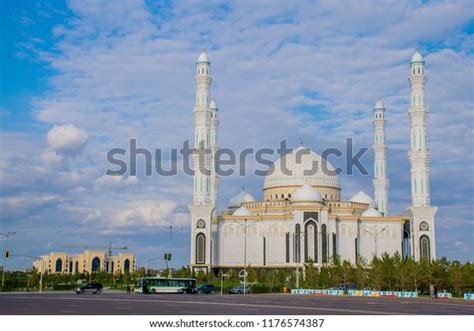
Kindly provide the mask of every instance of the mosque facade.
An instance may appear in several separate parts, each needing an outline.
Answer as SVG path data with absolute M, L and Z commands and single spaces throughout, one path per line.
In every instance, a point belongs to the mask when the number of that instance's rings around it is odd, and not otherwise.
M 220 212 L 216 210 L 220 179 L 214 170 L 214 156 L 218 149 L 218 109 L 215 102 L 211 97 L 211 85 L 212 81 L 210 61 L 206 52 L 201 52 L 196 65 L 196 98 L 194 110 L 195 124 L 195 148 L 209 149 L 211 153 L 204 158 L 193 155 L 194 169 L 211 169 L 207 172 L 195 171 L 193 190 L 193 202 L 189 205 L 191 216 L 191 241 L 190 266 L 195 270 L 213 270 L 251 266 L 255 268 L 300 268 L 305 263 L 313 263 L 317 266 L 332 262 L 335 256 L 354 264 L 360 260 L 371 261 L 374 256 L 380 257 L 385 253 L 392 255 L 397 252 L 404 257 L 411 257 L 416 260 L 436 258 L 434 218 L 437 210 L 430 202 L 429 166 L 430 154 L 427 144 L 427 118 L 428 112 L 425 102 L 425 61 L 417 50 L 410 61 L 409 83 L 411 88 L 409 115 L 411 127 L 408 157 L 411 167 L 411 204 L 403 215 L 390 215 L 389 209 L 385 130 L 385 108 L 381 100 L 377 100 L 373 113 L 374 141 L 373 197 L 361 190 L 348 200 L 341 199 L 341 183 L 331 164 L 321 156 L 303 146 L 293 150 L 275 162 L 265 178 L 263 188 L 263 197 L 259 200 L 243 189 L 231 198 L 226 209 Z M 314 170 L 314 163 L 325 166 Z

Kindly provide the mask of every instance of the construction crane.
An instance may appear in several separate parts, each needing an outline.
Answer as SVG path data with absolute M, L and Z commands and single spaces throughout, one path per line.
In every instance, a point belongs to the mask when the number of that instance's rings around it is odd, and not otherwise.
M 88 249 L 107 249 L 108 251 L 108 256 L 112 256 L 112 249 L 119 250 L 125 250 L 129 248 L 126 246 L 121 247 L 113 246 L 112 245 L 112 241 L 109 241 L 109 243 L 108 247 L 100 246 L 95 246 L 77 245 L 69 245 L 65 247 L 77 248 L 81 248 L 85 250 Z

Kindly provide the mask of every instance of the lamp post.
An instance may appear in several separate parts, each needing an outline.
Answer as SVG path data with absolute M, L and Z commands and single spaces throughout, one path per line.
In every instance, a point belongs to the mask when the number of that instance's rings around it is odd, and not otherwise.
M 372 231 L 366 230 L 370 235 L 374 236 L 375 244 L 375 255 L 377 258 L 378 254 L 378 249 L 377 240 L 379 235 L 385 231 L 388 227 L 389 226 L 386 226 L 379 231 L 375 233 L 370 232 Z
M 172 238 L 174 233 L 176 233 L 180 231 L 184 230 L 184 228 L 180 228 L 176 230 L 173 230 L 173 226 L 171 225 L 169 225 L 169 252 L 171 257 Z M 170 260 L 167 260 L 168 278 L 170 278 L 171 274 L 170 265 Z M 164 229 L 161 229 L 161 231 L 164 231 Z
M 243 274 L 244 282 L 244 293 L 242 294 L 246 294 L 247 280 L 247 273 L 246 269 L 247 263 L 247 230 L 248 226 L 252 226 L 257 222 L 255 221 L 254 221 L 249 224 L 247 218 L 245 218 L 244 221 L 244 267 L 244 276 Z M 233 221 L 230 222 L 237 223 L 239 222 Z M 241 224 L 238 225 L 242 226 Z
M 249 225 L 254 225 L 255 221 L 250 224 L 248 224 L 248 220 L 246 218 L 244 221 L 244 276 L 243 274 L 244 281 L 244 285 L 243 292 L 244 296 L 246 294 L 247 282 L 247 273 L 246 269 L 247 263 L 247 230 Z
M 244 224 L 245 228 L 244 235 L 244 276 L 244 288 L 243 293 L 245 296 L 246 292 L 246 286 L 247 274 L 246 269 L 247 261 L 246 263 L 247 251 L 247 219 L 245 219 Z
M 7 258 L 6 253 L 8 249 L 8 240 L 9 236 L 16 234 L 16 232 L 8 232 L 6 233 L 0 233 L 0 235 L 4 236 L 6 239 L 5 248 L 3 254 L 3 263 L 2 282 L 2 290 L 3 290 L 5 278 L 6 266 L 6 260 Z
M 224 274 L 224 272 L 221 276 L 221 295 L 223 295 L 223 283 L 224 277 L 229 277 L 229 276 L 228 274 Z
M 156 260 L 158 260 L 161 258 L 152 258 L 154 259 L 150 259 L 146 260 L 146 266 L 145 270 L 146 268 L 145 272 L 146 270 L 145 275 L 147 278 L 148 274 L 148 263 Z

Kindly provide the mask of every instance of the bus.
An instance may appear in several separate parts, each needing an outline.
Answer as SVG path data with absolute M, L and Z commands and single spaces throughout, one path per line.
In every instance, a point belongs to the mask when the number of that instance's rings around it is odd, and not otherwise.
M 168 293 L 196 293 L 196 278 L 175 278 L 153 277 L 144 277 L 137 280 L 135 287 L 135 292 L 143 293 L 147 294 Z

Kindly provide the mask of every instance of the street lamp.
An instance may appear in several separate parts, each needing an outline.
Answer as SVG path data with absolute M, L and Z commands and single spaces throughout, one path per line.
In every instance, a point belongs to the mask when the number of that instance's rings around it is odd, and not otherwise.
M 244 273 L 243 277 L 244 279 L 244 283 L 243 294 L 246 294 L 247 280 L 247 273 L 246 269 L 247 263 L 247 230 L 248 226 L 251 226 L 255 224 L 257 222 L 255 221 L 251 222 L 253 223 L 248 224 L 248 220 L 246 219 L 244 219 Z M 237 221 L 233 221 L 231 222 L 235 222 Z
M 176 230 L 173 230 L 173 226 L 171 225 L 169 225 L 169 253 L 171 253 L 172 241 L 173 234 L 178 232 L 184 230 L 184 228 L 180 228 Z M 168 272 L 168 278 L 170 278 L 171 274 L 170 260 L 167 260 Z M 162 231 L 166 231 L 163 229 L 159 230 Z
M 8 240 L 9 236 L 16 234 L 16 232 L 8 232 L 6 233 L 0 233 L 0 235 L 4 236 L 6 239 L 5 248 L 3 254 L 3 263 L 2 282 L 2 290 L 3 290 L 5 278 L 6 266 L 6 257 L 7 259 L 6 253 L 8 249 Z
M 388 227 L 389 226 L 386 226 L 379 231 L 375 233 L 370 232 L 372 231 L 366 230 L 368 234 L 372 235 L 374 237 L 375 243 L 375 254 L 376 258 L 378 255 L 378 251 L 377 253 L 378 248 L 377 241 L 379 235 L 385 231 Z
M 229 275 L 224 273 L 221 275 L 221 295 L 223 295 L 223 283 L 224 277 L 229 277 Z
M 146 260 L 146 266 L 145 270 L 146 269 L 145 275 L 147 278 L 148 274 L 148 263 L 153 261 L 161 259 L 162 258 L 152 258 L 154 259 L 150 259 Z

